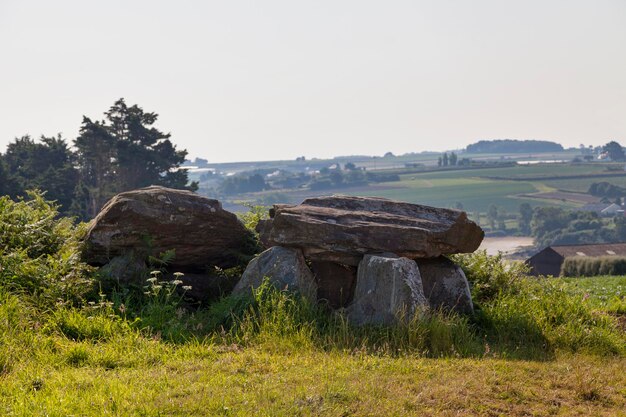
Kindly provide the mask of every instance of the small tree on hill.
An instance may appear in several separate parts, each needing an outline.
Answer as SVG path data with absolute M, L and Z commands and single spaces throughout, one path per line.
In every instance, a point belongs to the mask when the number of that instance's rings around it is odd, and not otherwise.
M 623 161 L 626 159 L 624 151 L 622 147 L 617 141 L 612 141 L 603 146 L 603 150 L 608 153 L 608 156 L 614 161 Z
M 531 232 L 531 222 L 533 214 L 533 210 L 529 203 L 524 203 L 520 205 L 519 210 L 520 216 L 519 214 L 518 223 L 521 234 L 522 233 L 528 236 Z
M 451 166 L 455 166 L 457 165 L 458 157 L 454 152 L 451 152 L 449 159 L 449 163 Z

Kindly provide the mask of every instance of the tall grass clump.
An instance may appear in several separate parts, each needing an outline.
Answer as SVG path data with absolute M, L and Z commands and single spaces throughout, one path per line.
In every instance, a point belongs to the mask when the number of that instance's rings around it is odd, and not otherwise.
M 12 371 L 16 363 L 26 356 L 31 349 L 33 345 L 34 334 L 32 330 L 32 323 L 27 313 L 27 310 L 16 295 L 11 294 L 0 288 L 0 379 L 6 374 Z
M 557 351 L 578 352 L 613 355 L 626 353 L 626 338 L 618 326 L 616 319 L 606 312 L 595 309 L 577 293 L 572 291 L 562 281 L 541 277 L 537 278 L 524 275 L 527 267 L 520 263 L 507 263 L 499 256 L 488 256 L 484 251 L 466 255 L 455 255 L 454 260 L 461 265 L 470 283 L 472 293 L 477 309 L 474 320 L 477 330 L 482 333 L 491 347 L 503 355 L 522 357 L 549 357 Z
M 424 311 L 407 320 L 400 319 L 397 324 L 389 326 L 366 326 L 358 327 L 350 325 L 344 311 L 332 312 L 323 306 L 313 304 L 299 294 L 277 289 L 267 280 L 253 292 L 252 297 L 225 297 L 214 307 L 213 316 L 221 318 L 216 334 L 221 343 L 236 343 L 242 345 L 258 344 L 281 349 L 305 349 L 310 348 L 391 355 L 411 354 L 437 357 L 479 355 L 482 351 L 482 345 L 473 330 L 468 318 L 444 311 Z M 235 313 L 227 320 L 229 308 Z M 223 327 L 226 322 L 231 327 Z
M 252 296 L 246 303 L 245 298 L 239 298 L 246 306 L 244 310 L 240 310 L 241 316 L 233 318 L 229 336 L 238 343 L 245 344 L 254 344 L 258 343 L 278 347 L 310 347 L 319 337 L 319 326 L 327 320 L 321 308 L 311 303 L 300 294 L 278 289 L 271 284 L 269 280 L 265 279 L 261 286 L 253 290 Z

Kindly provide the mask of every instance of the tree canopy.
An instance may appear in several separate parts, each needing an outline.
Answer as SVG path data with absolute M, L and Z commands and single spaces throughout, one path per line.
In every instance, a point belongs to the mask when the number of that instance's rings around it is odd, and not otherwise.
M 603 150 L 608 153 L 609 158 L 614 161 L 624 161 L 626 158 L 624 151 L 622 147 L 617 141 L 612 141 L 607 143 L 607 144 L 603 146 Z
M 57 201 L 63 214 L 75 214 L 83 219 L 94 217 L 107 200 L 117 193 L 151 185 L 160 185 L 172 188 L 197 190 L 197 183 L 188 184 L 187 170 L 181 168 L 187 152 L 176 148 L 170 139 L 170 134 L 162 132 L 154 126 L 158 118 L 156 113 L 146 112 L 137 105 L 128 106 L 123 99 L 118 99 L 105 114 L 104 120 L 97 122 L 83 115 L 79 136 L 73 141 L 74 149 L 59 135 L 55 137 L 42 136 L 38 142 L 27 135 L 16 139 L 8 145 L 6 153 L 0 158 L 0 192 L 13 196 L 24 195 L 26 190 L 36 188 L 46 192 L 46 198 Z

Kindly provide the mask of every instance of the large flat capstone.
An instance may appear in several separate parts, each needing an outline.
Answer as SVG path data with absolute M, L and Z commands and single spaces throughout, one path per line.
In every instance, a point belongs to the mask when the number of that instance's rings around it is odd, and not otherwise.
M 357 265 L 365 254 L 392 253 L 412 259 L 421 258 L 434 258 L 446 254 L 474 252 L 484 237 L 484 231 L 462 211 L 427 206 L 371 197 L 331 196 L 306 199 L 301 205 L 275 205 L 270 214 L 272 218 L 261 229 L 261 240 L 268 246 L 280 246 L 300 248 L 307 259 L 336 262 L 347 265 Z
M 225 269 L 239 264 L 255 253 L 254 238 L 234 214 L 223 210 L 220 201 L 207 198 L 188 191 L 171 189 L 158 186 L 153 186 L 122 193 L 112 198 L 90 224 L 85 240 L 83 255 L 84 260 L 93 265 L 105 265 L 114 257 L 131 252 L 154 255 L 173 249 L 176 255 L 170 264 L 172 270 L 203 272 L 207 266 L 217 266 Z

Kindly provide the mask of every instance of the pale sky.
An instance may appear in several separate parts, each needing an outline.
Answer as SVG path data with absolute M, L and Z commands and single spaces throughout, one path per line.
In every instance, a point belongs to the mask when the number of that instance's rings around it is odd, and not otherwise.
M 170 133 L 176 146 L 213 162 L 324 157 L 353 154 L 375 155 L 461 148 L 478 139 L 513 138 L 553 139 L 567 146 L 604 143 L 613 139 L 626 144 L 626 0 L 534 0 L 328 1 L 266 0 L 262 1 L 26 0 L 0 0 L 0 153 L 17 136 L 61 133 L 70 140 L 76 138 L 83 114 L 97 120 L 120 97 L 160 115 L 158 127 Z

